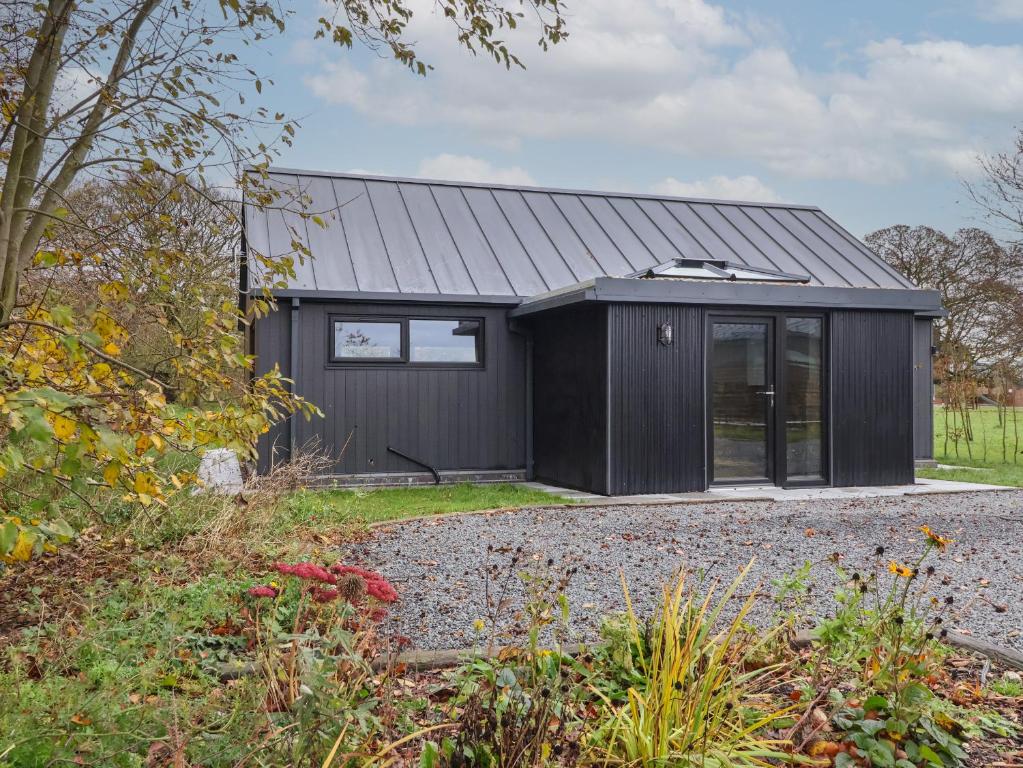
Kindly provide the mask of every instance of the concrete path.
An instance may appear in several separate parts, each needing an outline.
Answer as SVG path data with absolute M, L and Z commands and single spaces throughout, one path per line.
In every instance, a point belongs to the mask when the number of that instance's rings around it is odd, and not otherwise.
M 653 494 L 645 494 L 625 496 L 605 496 L 538 482 L 524 482 L 519 485 L 588 504 L 644 504 L 686 502 L 703 502 L 723 500 L 748 501 L 801 501 L 813 499 L 862 499 L 895 496 L 942 493 L 966 493 L 982 491 L 1005 491 L 1013 488 L 988 484 L 918 478 L 914 485 L 843 488 L 804 488 L 786 489 L 774 486 L 754 486 L 714 487 L 705 492 Z

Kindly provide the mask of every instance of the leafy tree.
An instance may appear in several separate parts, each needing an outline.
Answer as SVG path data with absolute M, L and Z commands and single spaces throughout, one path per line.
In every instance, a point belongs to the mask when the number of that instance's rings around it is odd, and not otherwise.
M 196 243 L 179 215 L 181 207 L 206 201 L 230 222 L 232 205 L 211 190 L 215 181 L 229 182 L 259 205 L 290 207 L 305 218 L 316 214 L 268 187 L 266 170 L 281 143 L 291 144 L 296 125 L 265 106 L 247 107 L 247 97 L 263 94 L 263 79 L 245 63 L 245 52 L 284 31 L 291 7 L 251 0 L 49 0 L 0 0 L 0 378 L 0 504 L 40 514 L 64 491 L 86 500 L 99 487 L 151 507 L 190 478 L 161 470 L 160 456 L 169 449 L 188 451 L 210 444 L 229 445 L 249 454 L 270 421 L 297 411 L 311 416 L 316 408 L 293 395 L 277 370 L 238 386 L 251 375 L 253 360 L 241 349 L 239 329 L 274 308 L 271 289 L 293 271 L 294 259 L 306 257 L 298 241 L 287 256 L 248 253 L 263 280 L 263 292 L 242 303 L 197 288 L 193 279 L 202 258 L 222 258 L 224 244 Z M 508 66 L 520 64 L 500 36 L 519 25 L 525 9 L 537 16 L 541 48 L 564 38 L 564 21 L 558 0 L 444 0 L 437 5 L 462 45 Z M 406 0 L 329 0 L 330 12 L 319 19 L 316 35 L 347 49 L 357 41 L 385 51 L 420 75 L 429 70 L 406 38 L 412 11 Z M 22 560 L 45 545 L 48 530 L 64 536 L 63 526 L 41 527 L 11 514 L 0 520 L 0 557 Z
M 105 303 L 108 314 L 130 334 L 120 349 L 120 359 L 143 371 L 160 383 L 169 399 L 180 402 L 195 402 L 194 380 L 180 378 L 173 363 L 203 340 L 203 326 L 210 311 L 220 313 L 223 303 L 237 301 L 239 226 L 236 200 L 217 190 L 175 185 L 165 178 L 142 182 L 130 175 L 115 180 L 86 182 L 70 192 L 71 209 L 89 223 L 89 227 L 57 226 L 45 246 L 48 251 L 69 254 L 90 254 L 93 258 L 73 258 L 60 265 L 48 267 L 34 265 L 25 271 L 20 300 L 25 306 L 63 304 L 70 306 L 76 316 L 85 316 L 94 305 Z M 103 302 L 113 286 L 124 287 L 131 301 Z
M 921 287 L 940 291 L 947 316 L 937 320 L 938 346 L 945 364 L 957 374 L 977 378 L 978 370 L 1005 361 L 1015 361 L 1023 350 L 1023 336 L 1020 323 L 1023 318 L 1023 251 L 1019 247 L 1002 245 L 991 233 L 975 228 L 960 229 L 951 236 L 926 226 L 913 227 L 898 225 L 873 232 L 866 237 L 866 242 L 878 255 Z

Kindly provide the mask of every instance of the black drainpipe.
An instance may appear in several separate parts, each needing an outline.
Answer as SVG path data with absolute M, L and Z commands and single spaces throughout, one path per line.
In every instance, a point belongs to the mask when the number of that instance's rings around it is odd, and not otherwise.
M 533 422 L 534 399 L 533 386 L 533 360 L 534 342 L 531 328 L 515 320 L 509 320 L 509 330 L 514 333 L 523 337 L 525 342 L 525 419 L 526 479 L 532 481 L 534 477 Z
M 439 485 L 441 481 L 438 471 L 432 466 L 390 446 L 386 446 L 387 451 L 394 454 L 428 470 L 433 476 L 435 485 Z
M 292 383 L 289 388 L 292 394 L 297 394 L 297 390 L 299 359 L 300 331 L 299 323 L 300 309 L 300 299 L 294 296 L 291 300 L 290 325 L 290 364 L 289 377 Z M 289 419 L 288 429 L 289 437 L 289 461 L 293 460 L 297 453 L 297 414 L 292 414 Z

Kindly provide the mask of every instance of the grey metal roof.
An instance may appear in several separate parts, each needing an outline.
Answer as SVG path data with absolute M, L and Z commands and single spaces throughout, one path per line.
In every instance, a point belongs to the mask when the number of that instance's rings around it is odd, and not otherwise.
M 289 282 L 287 292 L 304 295 L 361 293 L 473 297 L 532 297 L 601 277 L 622 277 L 676 258 L 725 261 L 759 269 L 808 275 L 813 286 L 903 289 L 916 287 L 816 207 L 617 193 L 579 191 L 272 169 L 270 182 L 286 192 L 285 197 L 306 196 L 306 213 L 318 215 L 325 227 L 280 206 L 266 209 L 246 204 L 244 219 L 248 249 L 273 256 L 292 253 L 296 237 L 310 248 L 313 258 L 295 266 L 296 277 Z M 252 282 L 259 279 L 250 259 Z

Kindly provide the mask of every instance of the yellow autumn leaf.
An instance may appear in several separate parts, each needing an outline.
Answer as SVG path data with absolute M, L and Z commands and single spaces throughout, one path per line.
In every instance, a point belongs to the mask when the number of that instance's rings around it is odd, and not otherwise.
M 58 439 L 66 441 L 74 435 L 76 427 L 75 421 L 59 414 L 53 414 L 51 420 L 53 430 Z
M 145 453 L 153 444 L 148 435 L 144 434 L 140 434 L 136 439 L 135 444 L 135 450 L 136 454 L 141 455 Z
M 154 496 L 158 494 L 159 490 L 155 476 L 147 472 L 139 472 L 134 479 L 134 489 L 140 496 L 144 494 L 150 496 Z
M 116 356 L 120 355 L 121 350 L 119 346 L 113 342 L 109 342 L 103 347 L 103 351 L 107 354 L 111 356 Z
M 103 469 L 103 478 L 109 485 L 113 486 L 116 482 L 120 474 L 121 466 L 118 462 L 111 462 Z
M 158 433 L 154 433 L 149 436 L 152 443 L 154 447 L 158 450 L 162 451 L 165 444 L 163 440 Z
M 93 378 L 97 380 L 103 380 L 110 376 L 111 368 L 109 364 L 100 362 L 93 365 L 91 370 Z
M 31 558 L 33 552 L 35 540 L 35 536 L 25 531 L 21 531 L 15 544 L 10 553 L 10 557 L 15 561 L 26 562 Z
M 103 297 L 109 300 L 122 300 L 128 297 L 128 290 L 123 282 L 116 280 L 104 284 L 100 286 L 100 292 Z
M 108 315 L 100 313 L 94 316 L 92 320 L 93 330 L 105 340 L 109 340 L 123 333 L 123 329 Z

